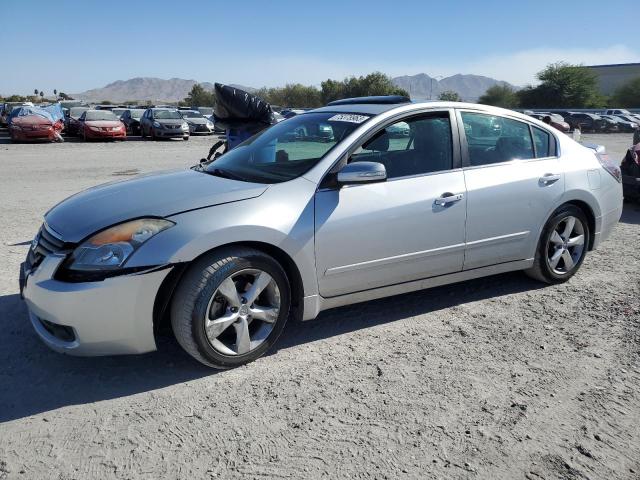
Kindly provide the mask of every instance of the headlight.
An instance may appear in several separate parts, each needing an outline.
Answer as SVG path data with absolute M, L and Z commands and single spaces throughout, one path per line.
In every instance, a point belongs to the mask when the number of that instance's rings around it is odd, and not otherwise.
M 102 270 L 112 270 L 121 268 L 133 252 L 148 240 L 158 233 L 175 225 L 172 221 L 160 219 L 148 218 L 126 222 L 107 229 L 94 235 L 74 250 L 71 256 L 69 270 L 91 271 Z
M 188 130 L 189 128 L 189 127 L 187 123 L 183 123 L 182 126 L 181 126 L 183 130 Z
M 211 121 L 207 121 L 207 124 L 206 124 L 208 128 L 213 128 L 214 126 L 214 125 Z
M 161 124 L 159 122 L 155 121 L 153 122 L 153 126 L 157 128 L 161 128 Z

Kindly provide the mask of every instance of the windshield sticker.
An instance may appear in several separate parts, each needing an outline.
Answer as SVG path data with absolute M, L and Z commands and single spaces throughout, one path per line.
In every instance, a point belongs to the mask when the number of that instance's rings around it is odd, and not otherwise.
M 369 117 L 364 115 L 350 114 L 337 114 L 328 119 L 328 121 L 338 121 L 354 123 L 359 124 L 369 119 Z

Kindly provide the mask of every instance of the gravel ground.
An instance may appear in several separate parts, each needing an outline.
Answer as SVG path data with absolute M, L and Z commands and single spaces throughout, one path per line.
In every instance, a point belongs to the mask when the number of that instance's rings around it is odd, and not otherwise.
M 206 154 L 212 138 L 162 142 L 129 141 L 117 144 L 10 145 L 0 134 L 0 265 L 0 323 L 0 479 L 171 478 L 369 478 L 616 479 L 640 478 L 640 297 L 639 276 L 640 206 L 627 204 L 620 224 L 603 248 L 589 254 L 579 274 L 565 285 L 545 287 L 517 272 L 324 312 L 316 321 L 289 324 L 275 352 L 245 367 L 216 374 L 188 358 L 170 337 L 160 339 L 158 352 L 132 357 L 76 358 L 52 353 L 35 337 L 18 294 L 18 268 L 45 212 L 53 204 L 80 189 L 122 176 L 164 168 L 187 167 Z M 621 159 L 629 141 L 626 135 L 586 136 L 585 140 L 606 144 L 613 157 Z

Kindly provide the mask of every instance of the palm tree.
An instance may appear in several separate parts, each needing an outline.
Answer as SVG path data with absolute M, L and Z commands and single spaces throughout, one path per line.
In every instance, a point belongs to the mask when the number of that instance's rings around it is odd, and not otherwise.
M 34 90 L 34 95 L 38 96 L 37 95 L 39 94 L 39 90 L 37 88 L 35 89 Z
M 56 88 L 55 90 L 54 88 L 53 92 L 57 99 L 57 93 L 58 93 Z

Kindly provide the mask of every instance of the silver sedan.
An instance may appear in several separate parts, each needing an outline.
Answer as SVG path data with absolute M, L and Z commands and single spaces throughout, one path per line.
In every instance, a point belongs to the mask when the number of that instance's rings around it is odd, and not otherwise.
M 138 354 L 156 349 L 154 333 L 165 322 L 170 324 L 180 345 L 197 360 L 214 368 L 229 368 L 249 362 L 264 354 L 276 341 L 289 317 L 311 320 L 325 309 L 518 269 L 549 285 L 567 281 L 578 271 L 587 254 L 605 240 L 622 215 L 621 172 L 600 146 L 584 146 L 529 116 L 497 108 L 461 103 L 411 103 L 399 97 L 373 97 L 340 101 L 278 123 L 209 163 L 184 171 L 160 173 L 92 188 L 63 201 L 47 213 L 21 270 L 21 288 L 33 327 L 45 343 L 57 351 L 80 355 Z M 330 140 L 320 133 L 330 126 Z

